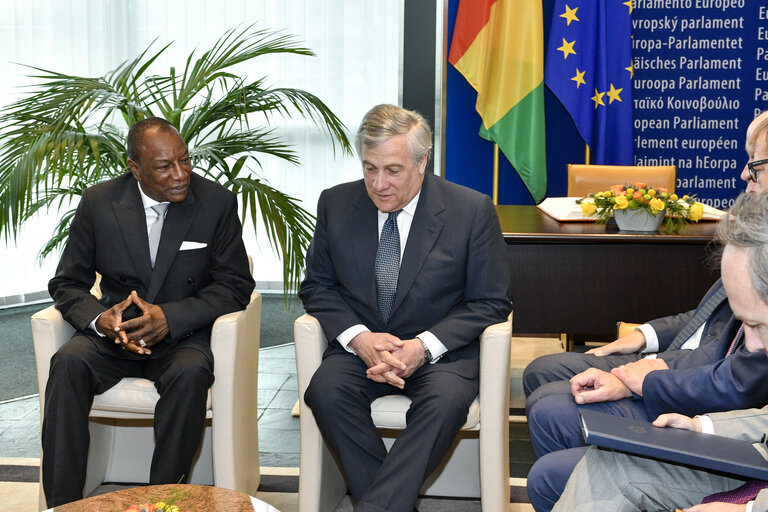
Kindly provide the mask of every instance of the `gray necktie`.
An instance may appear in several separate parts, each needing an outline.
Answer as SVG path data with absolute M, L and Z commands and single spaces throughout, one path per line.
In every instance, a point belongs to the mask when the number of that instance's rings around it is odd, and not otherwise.
M 149 239 L 150 257 L 152 268 L 154 268 L 155 261 L 158 249 L 164 222 L 165 214 L 169 205 L 168 203 L 163 203 L 150 207 L 157 215 L 157 216 L 151 225 L 149 231 Z
M 374 271 L 376 279 L 377 291 L 377 301 L 378 311 L 385 325 L 388 321 L 392 310 L 399 272 L 400 258 L 400 240 L 396 217 L 402 210 L 390 213 L 383 226 L 376 255 Z
M 719 289 L 709 297 L 705 303 L 698 309 L 694 316 L 680 331 L 666 350 L 669 351 L 678 349 L 706 322 L 712 313 L 723 301 L 728 300 L 725 289 L 721 284 Z

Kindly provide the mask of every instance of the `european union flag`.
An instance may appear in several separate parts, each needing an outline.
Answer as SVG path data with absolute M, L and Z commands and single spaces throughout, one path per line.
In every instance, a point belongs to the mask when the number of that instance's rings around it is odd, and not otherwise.
M 631 43 L 631 13 L 634 0 L 556 0 L 545 62 L 545 83 L 557 97 L 572 117 L 580 134 L 590 148 L 593 164 L 633 165 L 632 106 L 632 83 L 633 73 Z

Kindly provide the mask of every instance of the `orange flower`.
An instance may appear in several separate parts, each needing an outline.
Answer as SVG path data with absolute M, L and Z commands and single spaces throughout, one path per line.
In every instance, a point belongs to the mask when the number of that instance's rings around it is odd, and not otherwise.
M 640 192 L 639 190 L 635 190 L 632 197 L 636 200 L 638 201 L 642 201 L 643 200 L 643 196 Z
M 638 181 L 634 183 L 633 186 L 636 189 L 645 189 L 647 185 L 645 182 L 640 182 Z
M 610 187 L 611 191 L 613 191 L 614 195 L 620 195 L 623 191 L 623 185 L 614 185 Z
M 155 512 L 156 508 L 154 504 L 148 503 L 143 504 L 131 506 L 131 507 L 122 512 Z

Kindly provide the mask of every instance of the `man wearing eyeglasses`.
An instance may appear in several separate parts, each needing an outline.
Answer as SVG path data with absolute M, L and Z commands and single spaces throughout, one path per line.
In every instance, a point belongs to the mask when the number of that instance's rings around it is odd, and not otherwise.
M 766 139 L 766 133 L 768 133 L 768 110 L 756 118 L 747 130 L 747 137 L 746 149 L 749 156 L 749 160 L 740 176 L 742 180 L 747 182 L 746 191 L 761 193 L 768 190 L 768 179 L 764 171 L 768 170 L 768 139 Z M 754 129 L 750 134 L 750 128 Z
M 529 365 L 524 376 L 526 392 L 530 394 L 527 402 L 529 426 L 535 453 L 540 457 L 528 477 L 528 492 L 535 510 L 548 510 L 552 504 L 552 489 L 561 489 L 571 470 L 584 453 L 577 409 L 586 407 L 621 416 L 653 421 L 660 413 L 676 412 L 688 415 L 760 406 L 768 402 L 768 389 L 764 387 L 765 355 L 761 352 L 750 352 L 740 344 L 730 349 L 740 325 L 733 316 L 727 301 L 723 301 L 708 314 L 705 322 L 691 331 L 683 347 L 693 350 L 673 350 L 659 353 L 657 358 L 645 358 L 637 352 L 646 348 L 647 332 L 656 337 L 662 350 L 674 342 L 673 338 L 695 319 L 695 311 L 649 322 L 641 329 L 602 348 L 602 354 L 558 354 L 541 358 Z M 768 180 L 761 171 L 768 167 L 768 136 L 768 113 L 762 113 L 748 126 L 746 146 L 748 161 L 740 177 L 747 182 L 747 192 L 761 192 L 768 189 Z M 700 303 L 700 310 L 722 284 L 719 280 Z

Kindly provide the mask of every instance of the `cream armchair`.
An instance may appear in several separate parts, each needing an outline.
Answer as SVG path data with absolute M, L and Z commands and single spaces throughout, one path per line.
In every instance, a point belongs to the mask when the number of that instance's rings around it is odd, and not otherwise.
M 254 495 L 259 485 L 260 477 L 257 426 L 257 387 L 262 295 L 254 292 L 246 309 L 219 317 L 214 324 L 211 337 L 211 346 L 215 361 L 215 381 L 209 391 L 206 425 L 203 443 L 190 475 L 190 483 L 210 484 Z M 147 483 L 154 442 L 152 423 L 154 408 L 159 396 L 150 380 L 138 378 L 124 378 L 117 385 L 95 398 L 90 415 L 89 431 L 91 436 L 84 493 L 85 497 L 103 482 Z M 75 332 L 53 305 L 33 315 L 31 321 L 40 396 L 40 409 L 42 418 L 51 357 Z M 47 509 L 41 484 L 40 495 L 40 509 Z
M 480 497 L 484 511 L 505 510 L 509 507 L 509 366 L 512 319 L 511 313 L 507 322 L 492 325 L 485 329 L 480 342 L 480 393 L 471 406 L 467 420 L 452 448 L 439 468 L 430 476 L 422 489 L 423 495 Z M 324 443 L 312 413 L 303 400 L 304 393 L 314 372 L 320 365 L 327 341 L 317 320 L 309 315 L 303 315 L 294 322 L 294 335 L 299 389 L 301 442 L 300 449 L 299 508 L 301 512 L 332 512 L 346 493 L 346 485 L 339 468 Z M 397 432 L 405 427 L 405 415 L 410 405 L 410 399 L 400 395 L 389 395 L 372 402 L 372 416 L 389 449 Z

